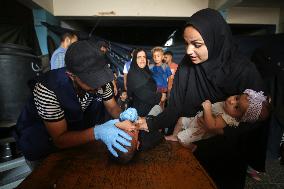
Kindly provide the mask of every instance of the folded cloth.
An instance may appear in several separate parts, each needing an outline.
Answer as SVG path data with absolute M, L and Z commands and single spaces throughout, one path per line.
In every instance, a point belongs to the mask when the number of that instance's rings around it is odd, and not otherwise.
M 137 110 L 134 108 L 128 108 L 127 110 L 123 111 L 120 115 L 120 121 L 128 120 L 132 122 L 135 122 L 138 118 Z

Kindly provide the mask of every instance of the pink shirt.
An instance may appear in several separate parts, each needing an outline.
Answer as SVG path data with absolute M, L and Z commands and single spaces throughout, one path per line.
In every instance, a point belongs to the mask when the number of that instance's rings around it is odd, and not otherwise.
M 178 64 L 177 64 L 173 62 L 169 65 L 171 71 L 174 76 L 175 74 L 175 73 L 178 67 Z

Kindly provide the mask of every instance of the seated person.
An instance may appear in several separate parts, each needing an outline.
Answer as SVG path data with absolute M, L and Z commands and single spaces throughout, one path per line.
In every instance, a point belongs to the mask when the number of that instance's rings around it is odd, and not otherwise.
M 251 89 L 247 89 L 240 95 L 236 95 L 228 97 L 225 102 L 217 102 L 212 105 L 208 99 L 202 103 L 203 108 L 203 112 L 199 112 L 195 117 L 181 117 L 178 121 L 176 125 L 173 134 L 174 135 L 166 136 L 166 140 L 179 141 L 183 145 L 190 148 L 193 152 L 197 147 L 191 143 L 197 141 L 204 139 L 214 136 L 214 134 L 208 134 L 205 130 L 215 131 L 212 133 L 217 133 L 226 126 L 232 126 L 237 127 L 239 124 L 239 122 L 254 122 L 264 120 L 268 118 L 269 114 L 269 103 L 267 97 L 263 95 L 263 92 L 257 92 Z M 198 118 L 203 116 L 206 128 L 200 128 L 197 123 L 198 123 Z

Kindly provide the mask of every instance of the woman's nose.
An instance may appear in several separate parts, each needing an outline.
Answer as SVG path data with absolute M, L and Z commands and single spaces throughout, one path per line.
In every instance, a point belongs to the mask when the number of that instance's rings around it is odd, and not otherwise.
M 188 55 L 194 54 L 193 53 L 193 46 L 191 45 L 187 45 L 186 50 Z

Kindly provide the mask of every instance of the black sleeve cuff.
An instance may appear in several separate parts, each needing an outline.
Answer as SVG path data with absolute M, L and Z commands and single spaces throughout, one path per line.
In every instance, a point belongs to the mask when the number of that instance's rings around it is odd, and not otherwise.
M 149 132 L 150 132 L 157 130 L 154 128 L 154 122 L 155 116 L 152 115 L 148 115 L 145 117 Z

